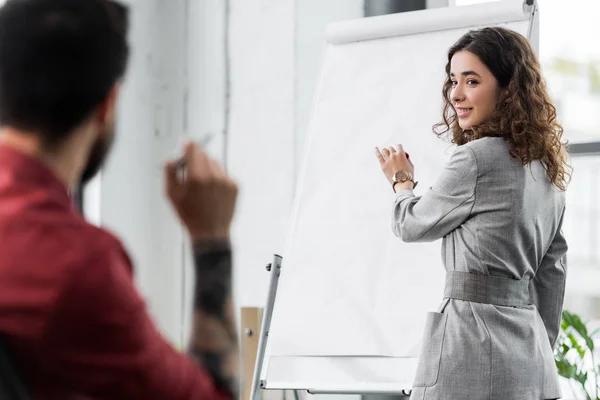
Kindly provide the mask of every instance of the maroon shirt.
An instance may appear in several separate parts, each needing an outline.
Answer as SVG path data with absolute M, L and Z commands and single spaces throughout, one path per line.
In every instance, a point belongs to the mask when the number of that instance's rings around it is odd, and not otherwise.
M 12 352 L 14 361 L 36 400 L 58 399 L 63 400 L 88 399 L 158 399 L 162 400 L 227 399 L 224 394 L 218 392 L 211 378 L 188 357 L 178 352 L 161 336 L 147 311 L 145 303 L 134 286 L 131 261 L 117 238 L 106 231 L 87 223 L 74 208 L 66 188 L 45 164 L 0 144 L 0 334 Z

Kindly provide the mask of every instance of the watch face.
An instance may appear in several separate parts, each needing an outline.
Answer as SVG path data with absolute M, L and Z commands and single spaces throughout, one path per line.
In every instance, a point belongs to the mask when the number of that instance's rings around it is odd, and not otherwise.
M 412 179 L 410 172 L 402 170 L 403 171 L 398 171 L 395 175 L 395 180 L 398 182 L 404 182 L 408 181 Z

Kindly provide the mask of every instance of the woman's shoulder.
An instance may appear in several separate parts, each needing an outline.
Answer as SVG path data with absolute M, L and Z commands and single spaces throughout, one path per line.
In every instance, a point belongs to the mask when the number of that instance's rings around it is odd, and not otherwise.
M 484 152 L 489 149 L 496 149 L 500 147 L 504 148 L 508 148 L 504 138 L 502 137 L 484 137 L 479 139 L 470 141 L 464 145 L 467 146 L 473 150 L 473 152 Z
M 511 159 L 512 157 L 510 154 L 508 146 L 503 137 L 485 137 L 466 143 L 464 146 L 469 149 L 477 160 L 493 160 L 497 161 L 503 159 Z
M 503 137 L 485 137 L 480 139 L 474 140 L 461 146 L 466 148 L 462 151 L 468 151 L 471 155 L 473 162 L 477 164 L 479 173 L 485 173 L 486 171 L 510 168 L 518 168 L 523 166 L 510 153 L 508 145 Z

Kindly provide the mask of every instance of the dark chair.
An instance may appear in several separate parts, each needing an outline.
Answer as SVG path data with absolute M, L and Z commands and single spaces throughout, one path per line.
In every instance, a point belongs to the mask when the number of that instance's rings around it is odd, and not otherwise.
M 10 352 L 2 338 L 0 338 L 0 400 L 31 400 L 31 397 L 21 376 L 11 361 Z

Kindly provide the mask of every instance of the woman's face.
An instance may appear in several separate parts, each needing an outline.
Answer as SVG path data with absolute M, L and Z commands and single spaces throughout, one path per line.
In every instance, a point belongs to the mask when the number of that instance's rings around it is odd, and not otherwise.
M 500 91 L 498 83 L 494 75 L 477 56 L 467 51 L 462 50 L 455 53 L 451 59 L 450 78 L 452 82 L 452 87 L 450 93 L 450 98 L 458 119 L 459 126 L 464 130 L 471 129 L 472 126 L 480 124 L 486 120 L 493 114 L 499 97 Z

